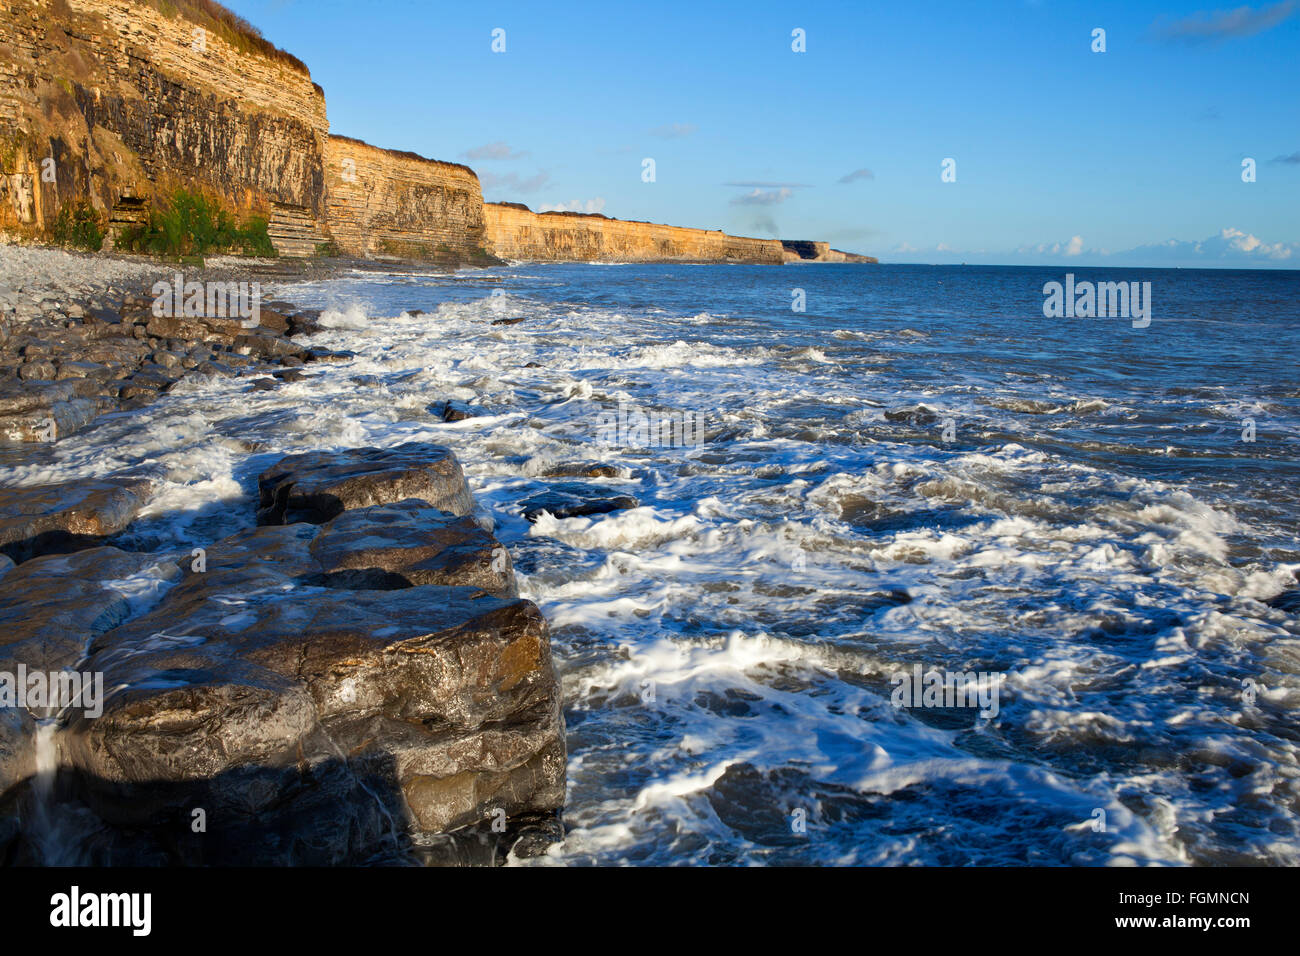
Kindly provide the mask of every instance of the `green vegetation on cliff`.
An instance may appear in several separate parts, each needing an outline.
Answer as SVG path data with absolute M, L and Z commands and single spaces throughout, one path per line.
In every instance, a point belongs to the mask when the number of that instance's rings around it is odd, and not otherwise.
M 99 251 L 102 246 L 104 235 L 99 214 L 88 203 L 63 205 L 50 227 L 51 240 L 58 245 L 89 251 Z
M 274 257 L 276 252 L 267 232 L 267 219 L 255 216 L 249 217 L 242 226 L 237 224 L 234 216 L 218 202 L 201 193 L 179 189 L 168 199 L 162 201 L 151 211 L 149 225 L 128 227 L 119 236 L 116 243 L 118 249 L 169 257 L 200 256 L 212 253 L 236 252 L 252 256 Z

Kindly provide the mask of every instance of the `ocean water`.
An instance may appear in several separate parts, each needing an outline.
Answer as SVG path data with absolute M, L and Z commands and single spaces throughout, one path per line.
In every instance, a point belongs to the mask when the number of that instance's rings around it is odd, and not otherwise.
M 995 267 L 522 265 L 456 274 L 354 274 L 275 290 L 298 305 L 329 309 L 317 344 L 357 352 L 354 362 L 312 368 L 314 378 L 263 394 L 233 379 L 183 384 L 148 409 L 107 418 L 12 472 L 24 483 L 94 474 L 154 461 L 169 482 L 124 545 L 158 550 L 197 547 L 253 522 L 256 474 L 281 453 L 425 439 L 450 445 L 463 463 L 482 513 L 513 554 L 523 590 L 549 617 L 568 723 L 569 785 L 565 843 L 531 864 L 1300 864 L 1300 666 L 1297 519 L 1300 514 L 1300 272 L 1075 269 L 1078 280 L 1151 281 L 1152 320 L 1043 318 L 1044 282 L 1064 280 L 1064 270 Z M 556 465 L 581 461 L 614 466 L 618 477 L 582 481 L 637 498 L 639 507 L 597 516 L 524 521 L 520 501 L 567 479 L 543 476 Z M 965 707 L 894 707 L 895 676 L 915 668 L 1001 675 L 996 715 Z M 704 423 L 698 443 L 649 448 L 606 427 L 622 406 L 624 415 L 685 413 Z M 480 406 L 482 416 L 444 424 L 428 407 L 449 398 Z

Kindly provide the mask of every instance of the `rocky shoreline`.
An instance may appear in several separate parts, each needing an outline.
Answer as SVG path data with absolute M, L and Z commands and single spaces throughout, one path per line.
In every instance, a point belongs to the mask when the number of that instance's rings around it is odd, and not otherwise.
M 442 446 L 412 441 L 394 448 L 358 448 L 291 455 L 269 464 L 258 481 L 257 526 L 182 553 L 143 553 L 125 543 L 158 478 L 146 466 L 83 480 L 21 485 L 0 475 L 0 674 L 94 675 L 104 686 L 97 714 L 84 705 L 0 706 L 0 862 L 168 865 L 486 863 L 542 851 L 559 837 L 565 786 L 564 727 L 546 620 L 518 591 L 507 550 L 473 516 L 474 502 L 456 457 Z M 17 463 L 108 416 L 141 409 L 190 376 L 233 376 L 260 390 L 310 376 L 312 365 L 351 357 L 304 343 L 321 313 L 276 300 L 263 304 L 256 328 L 222 315 L 159 316 L 147 289 L 177 270 L 144 260 L 84 256 L 0 247 L 0 465 Z M 327 273 L 338 264 L 221 261 L 202 271 L 203 281 Z

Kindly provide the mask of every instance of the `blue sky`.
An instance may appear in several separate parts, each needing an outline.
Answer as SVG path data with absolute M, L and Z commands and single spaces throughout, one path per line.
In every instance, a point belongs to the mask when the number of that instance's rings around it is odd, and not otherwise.
M 849 2 L 451 3 L 405 0 L 231 0 L 226 4 L 306 63 L 326 91 L 331 130 L 379 145 L 470 164 L 482 178 L 486 198 L 763 236 L 816 239 L 893 262 L 933 262 L 1300 267 L 1300 0 L 1217 7 L 1195 2 Z M 956 182 L 941 182 L 941 162 L 956 160 Z M 656 182 L 642 182 L 642 159 L 655 159 Z M 791 51 L 793 29 L 806 33 L 806 53 Z M 491 51 L 494 28 L 505 29 L 505 53 Z M 1106 52 L 1092 52 L 1094 28 L 1105 29 Z M 1256 181 L 1242 182 L 1244 158 L 1255 159 Z

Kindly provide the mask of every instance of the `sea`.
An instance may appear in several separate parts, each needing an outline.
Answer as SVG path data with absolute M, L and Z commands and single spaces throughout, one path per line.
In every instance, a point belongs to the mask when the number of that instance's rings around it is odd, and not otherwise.
M 22 484 L 155 466 L 167 482 L 121 546 L 162 551 L 203 546 L 254 522 L 257 474 L 279 453 L 427 440 L 450 446 L 463 464 L 483 520 L 511 551 L 523 594 L 545 612 L 563 690 L 569 755 L 565 840 L 525 865 L 1167 865 L 1300 864 L 1300 542 L 1300 271 L 1071 269 L 1072 282 L 1150 282 L 1148 319 L 1047 317 L 1045 285 L 1067 282 L 1064 268 L 891 265 L 523 264 L 455 272 L 363 270 L 276 286 L 272 294 L 325 312 L 313 344 L 355 352 L 354 360 L 312 366 L 310 379 L 259 393 L 237 377 L 183 382 L 148 408 L 109 416 L 12 472 Z M 597 493 L 631 496 L 637 506 L 600 514 L 524 519 L 523 499 L 574 481 Z M 468 404 L 474 416 L 445 423 L 437 410 L 448 399 Z M 603 477 L 547 476 L 577 462 Z

